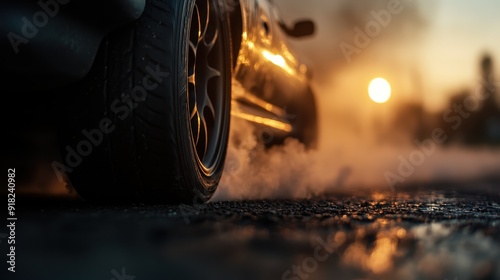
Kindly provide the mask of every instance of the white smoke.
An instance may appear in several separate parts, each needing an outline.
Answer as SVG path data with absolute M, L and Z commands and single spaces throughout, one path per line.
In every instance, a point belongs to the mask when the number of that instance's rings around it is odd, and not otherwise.
M 378 191 L 387 192 L 400 190 L 410 184 L 418 183 L 430 185 L 435 182 L 460 182 L 479 179 L 488 176 L 500 174 L 500 150 L 484 148 L 471 150 L 458 147 L 444 148 L 437 146 L 433 153 L 420 165 L 415 167 L 414 172 L 393 189 L 387 182 L 385 175 L 388 171 L 398 174 L 398 168 L 401 164 L 399 157 L 407 158 L 418 148 L 409 141 L 400 145 L 385 144 L 378 142 L 371 132 L 351 130 L 344 128 L 356 126 L 356 122 L 368 122 L 365 118 L 343 120 L 345 126 L 339 126 L 340 121 L 329 121 L 334 119 L 336 107 L 331 107 L 333 97 L 321 92 L 320 113 L 320 136 L 318 148 L 314 150 L 306 150 L 302 144 L 293 139 L 288 139 L 285 144 L 267 149 L 256 138 L 255 128 L 250 124 L 238 119 L 233 118 L 231 135 L 225 172 L 218 190 L 212 201 L 227 200 L 278 199 L 292 198 L 296 199 L 309 198 L 330 193 L 355 193 L 361 191 Z M 237 84 L 232 89 L 243 91 L 242 87 Z

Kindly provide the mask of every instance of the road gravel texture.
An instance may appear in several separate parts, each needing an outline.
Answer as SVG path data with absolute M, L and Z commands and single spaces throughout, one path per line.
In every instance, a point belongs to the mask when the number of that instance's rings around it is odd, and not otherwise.
M 500 196 L 498 190 L 480 194 L 473 194 L 445 191 L 409 191 L 396 193 L 374 193 L 358 195 L 337 194 L 306 200 L 218 202 L 192 206 L 105 206 L 91 205 L 76 199 L 65 199 L 22 197 L 18 199 L 21 209 L 17 231 L 16 275 L 3 273 L 1 279 L 112 279 L 116 280 L 185 279 L 408 279 L 500 279 Z

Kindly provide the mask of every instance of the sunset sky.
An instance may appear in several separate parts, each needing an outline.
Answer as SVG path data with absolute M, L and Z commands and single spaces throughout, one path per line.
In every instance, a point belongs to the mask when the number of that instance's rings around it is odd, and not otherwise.
M 478 76 L 479 58 L 482 53 L 487 52 L 491 53 L 497 65 L 496 69 L 499 69 L 500 55 L 500 1 L 492 0 L 473 1 L 463 0 L 441 0 L 436 2 L 436 11 L 423 42 L 423 57 L 422 66 L 428 86 L 438 95 L 440 91 L 447 94 L 447 90 L 459 89 L 477 83 Z M 500 73 L 496 71 L 497 78 Z
M 327 61 L 336 76 L 344 76 L 343 80 L 356 81 L 364 87 L 370 77 L 387 75 L 390 82 L 395 84 L 395 97 L 414 98 L 416 88 L 414 79 L 418 76 L 418 87 L 427 109 L 435 110 L 443 107 L 449 95 L 466 88 L 473 88 L 479 78 L 479 61 L 482 54 L 487 52 L 492 54 L 497 66 L 500 59 L 500 1 L 492 0 L 473 1 L 465 0 L 415 1 L 402 1 L 403 5 L 412 6 L 395 17 L 387 29 L 383 31 L 382 35 L 373 39 L 378 44 L 372 44 L 351 64 L 346 63 L 338 46 L 341 42 L 352 39 L 353 35 L 350 31 L 359 24 L 370 20 L 369 14 L 371 10 L 380 10 L 380 6 L 372 7 L 376 1 L 361 0 L 357 1 L 344 0 L 340 1 L 318 0 L 307 1 L 297 0 L 280 0 L 276 3 L 285 20 L 290 21 L 300 18 L 314 18 L 318 26 L 318 34 L 312 39 L 292 43 L 306 60 L 313 65 L 318 66 Z M 367 18 L 353 26 L 348 26 L 342 19 L 341 7 L 348 5 L 361 11 Z

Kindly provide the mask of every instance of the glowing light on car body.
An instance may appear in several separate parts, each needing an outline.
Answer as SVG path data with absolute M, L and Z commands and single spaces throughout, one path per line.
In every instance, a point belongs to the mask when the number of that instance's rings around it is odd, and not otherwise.
M 264 50 L 263 49 L 262 54 L 266 59 L 274 64 L 279 67 L 285 70 L 288 74 L 293 75 L 295 74 L 293 69 L 287 64 L 285 59 L 281 55 L 277 54 L 274 54 L 266 50 Z

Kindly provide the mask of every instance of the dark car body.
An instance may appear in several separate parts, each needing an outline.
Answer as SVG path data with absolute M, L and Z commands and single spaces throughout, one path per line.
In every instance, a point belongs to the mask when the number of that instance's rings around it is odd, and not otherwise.
M 140 16 L 145 6 L 145 0 L 53 0 L 27 1 L 5 0 L 0 5 L 0 50 L 2 58 L 0 69 L 2 76 L 17 85 L 13 90 L 18 91 L 34 90 L 59 86 L 73 82 L 81 79 L 89 72 L 101 42 L 106 34 L 124 24 L 129 23 Z
M 1 55 L 0 72 L 3 78 L 11 83 L 10 92 L 30 92 L 63 86 L 84 78 L 90 70 L 101 43 L 107 34 L 124 25 L 132 23 L 142 14 L 146 0 L 51 0 L 29 1 L 7 0 L 0 3 L 0 51 Z M 234 76 L 246 90 L 233 92 L 233 115 L 253 122 L 257 122 L 289 134 L 293 129 L 287 117 L 287 108 L 294 107 L 308 88 L 307 68 L 299 63 L 286 45 L 287 35 L 276 8 L 270 1 L 242 0 L 240 1 L 228 1 L 226 5 L 231 9 L 230 20 L 233 54 Z

